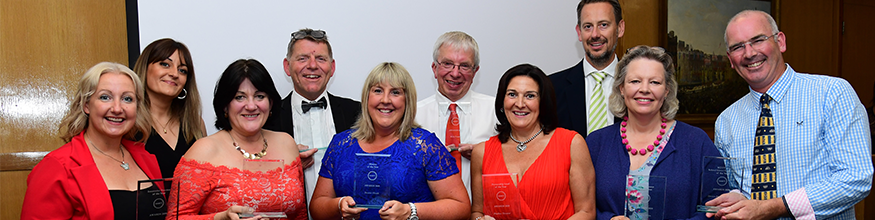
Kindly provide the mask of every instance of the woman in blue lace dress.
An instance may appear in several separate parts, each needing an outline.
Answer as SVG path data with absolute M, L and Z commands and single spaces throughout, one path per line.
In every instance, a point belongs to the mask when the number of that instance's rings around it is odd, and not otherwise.
M 420 127 L 414 121 L 416 110 L 416 91 L 413 80 L 405 68 L 396 63 L 386 62 L 375 67 L 366 79 L 362 92 L 362 114 L 352 129 L 336 134 L 332 140 L 325 154 L 310 209 L 313 219 L 466 219 L 470 211 L 470 203 L 454 159 L 434 134 Z

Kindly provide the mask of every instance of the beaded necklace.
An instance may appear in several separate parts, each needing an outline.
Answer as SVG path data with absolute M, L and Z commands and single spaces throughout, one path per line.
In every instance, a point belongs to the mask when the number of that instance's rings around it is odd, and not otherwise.
M 638 149 L 634 149 L 629 143 L 627 139 L 626 130 L 628 116 L 624 116 L 622 121 L 620 130 L 621 132 L 620 137 L 621 135 L 623 145 L 625 145 L 626 150 L 630 152 L 633 155 L 639 154 L 643 156 L 648 152 L 652 152 L 655 148 L 659 146 L 664 134 L 665 134 L 666 122 L 667 120 L 663 117 L 661 117 L 661 128 L 659 131 L 660 134 L 656 136 L 656 140 L 653 143 L 653 145 L 649 145 L 645 148 Z

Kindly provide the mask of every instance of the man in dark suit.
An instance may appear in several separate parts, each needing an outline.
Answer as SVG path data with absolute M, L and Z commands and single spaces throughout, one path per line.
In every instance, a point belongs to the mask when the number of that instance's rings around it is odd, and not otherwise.
M 264 127 L 271 130 L 285 132 L 293 136 L 300 150 L 305 150 L 301 155 L 304 172 L 307 199 L 310 200 L 315 186 L 322 157 L 334 134 L 347 130 L 354 124 L 361 112 L 360 102 L 347 98 L 335 96 L 326 91 L 327 84 L 334 73 L 335 61 L 325 31 L 321 30 L 303 29 L 291 34 L 291 39 L 288 45 L 287 55 L 283 62 L 286 74 L 291 77 L 294 85 L 294 90 L 282 100 L 279 112 L 274 112 L 270 119 Z
M 619 38 L 623 36 L 625 27 L 620 6 L 617 0 L 582 0 L 577 7 L 578 22 L 575 26 L 579 39 L 582 43 L 586 54 L 585 58 L 573 67 L 553 74 L 549 76 L 555 88 L 558 106 L 559 126 L 568 129 L 576 131 L 584 137 L 589 133 L 611 124 L 616 120 L 609 110 L 607 104 L 613 85 L 613 78 L 617 72 L 616 65 L 618 61 L 615 51 Z

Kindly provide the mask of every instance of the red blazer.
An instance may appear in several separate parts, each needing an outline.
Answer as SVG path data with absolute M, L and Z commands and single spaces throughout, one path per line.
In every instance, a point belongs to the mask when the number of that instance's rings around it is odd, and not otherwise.
M 76 136 L 68 143 L 46 155 L 34 168 L 28 176 L 26 192 L 20 219 L 113 219 L 113 209 L 108 189 L 83 138 L 84 132 Z M 145 151 L 143 144 L 128 140 L 122 140 L 122 144 L 130 153 L 135 162 L 150 179 L 162 178 L 155 156 Z

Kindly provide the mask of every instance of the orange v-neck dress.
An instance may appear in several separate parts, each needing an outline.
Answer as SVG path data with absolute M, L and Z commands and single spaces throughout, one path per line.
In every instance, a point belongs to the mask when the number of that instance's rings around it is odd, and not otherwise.
M 560 128 L 553 130 L 553 135 L 544 150 L 526 171 L 517 184 L 517 188 L 522 201 L 520 205 L 522 214 L 519 218 L 530 219 L 566 219 L 574 214 L 574 206 L 569 184 L 570 158 L 570 148 L 571 142 L 576 132 Z M 493 174 L 508 173 L 501 147 L 501 143 L 497 136 L 492 136 L 485 144 L 482 174 Z

